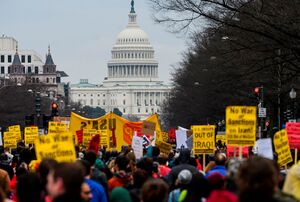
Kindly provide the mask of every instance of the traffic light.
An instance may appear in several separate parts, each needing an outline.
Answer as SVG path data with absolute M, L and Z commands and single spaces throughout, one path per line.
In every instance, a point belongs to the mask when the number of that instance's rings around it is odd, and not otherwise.
M 255 88 L 254 89 L 254 93 L 255 97 L 259 100 L 261 99 L 261 87 L 257 87 Z
M 35 98 L 35 103 L 36 115 L 39 116 L 41 112 L 41 99 L 40 92 L 37 92 Z
M 58 110 L 59 107 L 58 104 L 53 102 L 51 106 L 52 110 L 51 115 L 52 117 L 57 116 L 59 115 Z

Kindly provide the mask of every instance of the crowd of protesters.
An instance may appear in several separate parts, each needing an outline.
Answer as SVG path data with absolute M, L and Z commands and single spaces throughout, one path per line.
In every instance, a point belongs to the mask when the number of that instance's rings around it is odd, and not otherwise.
M 300 200 L 300 165 L 296 164 L 286 174 L 282 172 L 275 161 L 255 156 L 245 159 L 229 158 L 221 151 L 216 151 L 215 155 L 207 157 L 207 165 L 203 166 L 201 156 L 194 156 L 189 149 L 184 148 L 167 154 L 161 153 L 159 148 L 150 146 L 144 152 L 144 158 L 136 159 L 134 153 L 130 147 L 124 147 L 122 152 L 100 150 L 98 153 L 77 148 L 77 161 L 72 163 L 59 163 L 52 159 L 44 159 L 41 163 L 36 160 L 33 146 L 26 147 L 22 142 L 12 154 L 7 148 L 1 153 L 0 160 L 0 202 L 14 201 L 19 202 L 126 202 L 236 202 L 254 202 L 258 201 L 265 202 L 292 202 Z

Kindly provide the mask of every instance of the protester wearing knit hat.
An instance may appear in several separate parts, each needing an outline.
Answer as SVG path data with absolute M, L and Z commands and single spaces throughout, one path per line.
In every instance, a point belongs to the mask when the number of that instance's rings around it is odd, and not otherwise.
M 132 202 L 130 195 L 130 194 L 125 188 L 121 187 L 116 187 L 118 188 L 114 188 L 111 193 L 110 198 L 110 202 Z
M 191 182 L 192 178 L 192 174 L 189 170 L 185 169 L 180 172 L 176 181 L 176 185 L 178 188 L 172 191 L 169 195 L 168 202 L 179 202 L 180 200 L 180 198 L 185 198 L 185 196 L 180 196 L 182 195 L 186 195 L 186 191 L 190 182 Z

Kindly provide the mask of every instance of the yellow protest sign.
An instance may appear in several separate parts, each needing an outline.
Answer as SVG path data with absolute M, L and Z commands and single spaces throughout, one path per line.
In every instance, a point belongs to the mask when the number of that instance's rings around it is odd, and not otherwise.
M 281 166 L 285 165 L 293 161 L 293 160 L 290 149 L 288 139 L 286 130 L 285 129 L 275 133 L 275 134 L 273 138 L 274 146 L 276 152 L 278 156 L 278 164 Z
M 215 146 L 215 126 L 206 125 L 202 125 L 196 126 L 197 125 L 191 127 L 191 128 L 193 132 L 193 146 L 194 154 L 214 154 Z
M 111 112 L 96 119 L 92 119 L 86 118 L 74 113 L 71 113 L 70 124 L 70 130 L 72 134 L 76 134 L 76 131 L 83 129 L 92 129 L 99 130 L 105 133 L 108 140 L 108 148 L 117 148 L 117 151 L 121 151 L 123 145 L 131 145 L 133 136 L 135 130 L 139 135 L 143 122 L 131 122 L 126 119 L 115 114 Z M 145 120 L 156 123 L 155 130 L 160 132 L 160 123 L 159 125 L 157 114 L 154 114 Z M 114 145 L 113 138 L 112 138 L 114 134 L 116 141 L 116 145 Z M 101 140 L 101 133 L 100 138 Z
M 9 126 L 8 130 L 9 128 L 9 132 L 20 132 L 21 131 L 20 126 L 21 125 L 15 125 L 13 126 Z
M 4 148 L 17 148 L 17 144 L 16 133 L 14 132 L 4 132 L 3 140 L 4 146 Z
M 38 137 L 38 127 L 26 127 L 25 130 L 24 136 L 25 144 L 34 144 L 35 141 Z
M 67 132 L 67 124 L 62 122 L 49 122 L 48 129 L 48 134 L 53 134 L 58 133 Z
M 49 158 L 57 160 L 59 162 L 72 162 L 76 161 L 76 155 L 75 148 L 73 140 L 73 136 L 69 133 L 59 133 L 61 134 L 43 135 L 38 137 L 35 142 L 35 147 L 37 159 L 41 161 L 46 158 Z
M 84 129 L 83 132 L 83 140 L 82 145 L 86 147 L 88 147 L 91 139 L 93 135 L 98 134 L 98 131 L 94 129 Z
M 172 149 L 172 145 L 168 143 L 162 141 L 158 141 L 157 140 L 156 145 L 160 150 L 161 153 L 165 153 L 165 154 L 169 155 L 169 154 Z
M 226 131 L 227 145 L 234 146 L 253 146 L 255 145 L 256 137 L 256 121 L 257 115 L 256 107 L 252 106 L 230 106 L 226 108 Z
M 8 130 L 10 131 L 8 132 L 14 132 L 16 137 L 16 141 L 19 142 L 22 140 L 21 133 L 20 125 L 16 125 L 12 126 L 9 126 Z

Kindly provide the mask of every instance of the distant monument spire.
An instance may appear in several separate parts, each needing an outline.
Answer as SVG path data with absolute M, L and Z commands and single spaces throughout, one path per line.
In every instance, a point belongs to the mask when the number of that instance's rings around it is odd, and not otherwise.
M 48 54 L 50 54 L 50 43 L 48 46 Z
M 131 9 L 130 13 L 135 13 L 134 4 L 134 0 L 131 0 Z

